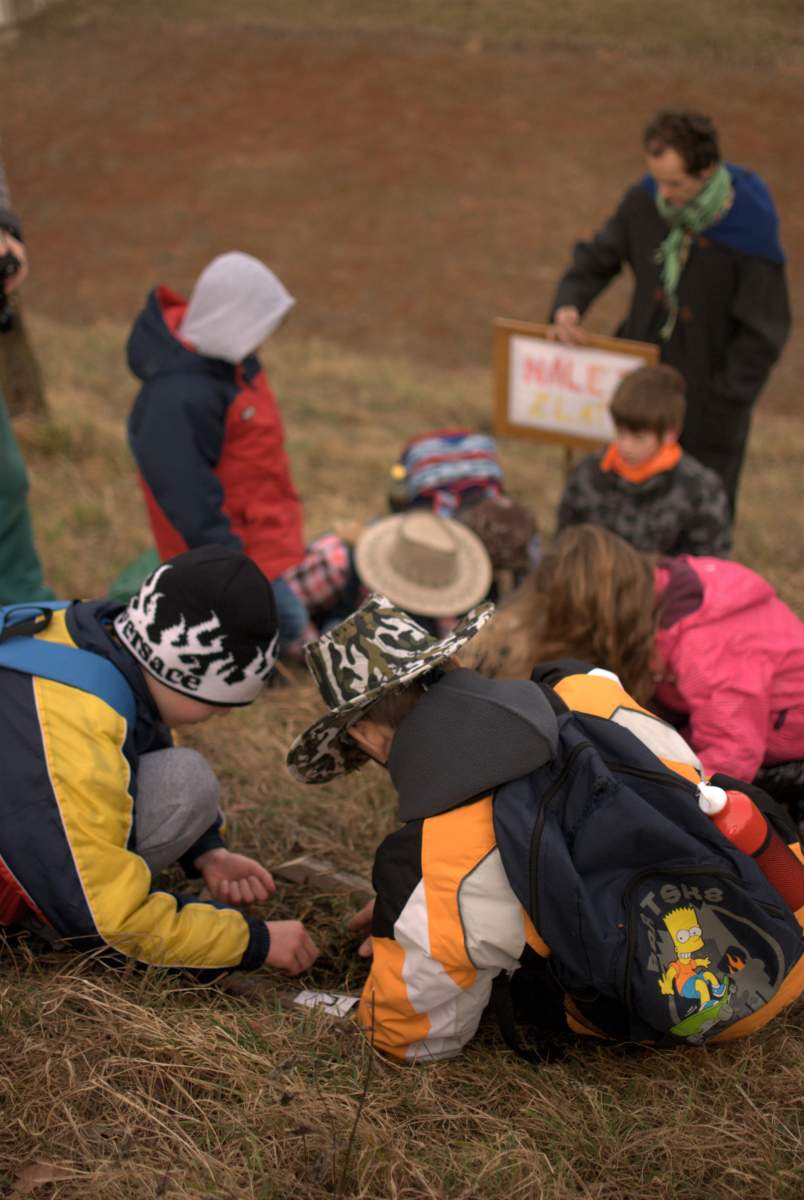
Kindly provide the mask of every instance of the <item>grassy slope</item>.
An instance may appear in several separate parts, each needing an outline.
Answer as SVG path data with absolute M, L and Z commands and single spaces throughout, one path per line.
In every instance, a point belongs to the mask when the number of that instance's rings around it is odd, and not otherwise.
M 3 954 L 0 981 L 1 1189 L 32 1161 L 60 1164 L 66 1177 L 37 1194 L 73 1198 L 299 1197 L 430 1198 L 538 1197 L 547 1200 L 673 1200 L 683 1197 L 792 1199 L 800 1194 L 802 1046 L 799 1009 L 751 1042 L 719 1051 L 630 1057 L 582 1046 L 567 1062 L 536 1073 L 504 1053 L 487 1025 L 463 1059 L 432 1069 L 408 1070 L 375 1060 L 350 1026 L 281 1007 L 285 984 L 267 976 L 262 996 L 233 996 L 155 977 L 121 977 L 57 954 L 34 959 L 22 945 Z M 147 544 L 147 531 L 121 429 L 132 391 L 121 361 L 123 325 L 101 324 L 80 330 L 41 320 L 32 327 L 48 373 L 54 418 L 46 426 L 19 425 L 31 471 L 33 512 L 49 576 L 64 595 L 101 592 L 116 568 Z M 489 411 L 490 375 L 483 369 L 442 371 L 406 361 L 380 361 L 283 334 L 270 349 L 269 365 L 285 415 L 294 471 L 305 495 L 308 530 L 381 508 L 386 466 L 411 430 L 453 420 L 481 422 Z M 307 790 L 286 779 L 282 766 L 286 745 L 318 708 L 309 688 L 267 693 L 253 708 L 193 736 L 219 769 L 234 841 L 276 863 L 300 848 L 331 856 L 346 868 L 368 873 L 374 846 L 394 820 L 388 783 L 373 769 L 339 785 Z M 769 575 L 803 614 L 799 456 L 803 419 L 766 412 L 752 444 L 738 534 L 738 555 Z M 285 885 L 270 913 L 308 918 L 325 952 L 310 984 L 357 990 L 362 974 L 341 926 L 349 901 Z M 781 18 L 795 5 L 757 6 L 726 4 L 707 5 L 705 22 L 729 53 L 786 61 L 796 47 Z M 547 532 L 561 479 L 557 452 L 509 442 L 501 448 L 512 492 L 535 507 Z M 648 33 L 633 19 L 642 4 L 608 4 L 605 30 L 594 24 L 596 45 L 658 48 L 671 29 L 682 31 L 676 47 L 690 47 L 685 4 L 658 14 Z M 405 28 L 447 36 L 498 36 L 492 4 L 420 3 L 405 5 Z M 576 3 L 548 9 L 556 38 L 586 46 L 594 5 Z M 400 24 L 400 6 L 353 2 L 347 24 L 381 37 Z M 239 0 L 240 19 L 299 29 L 301 6 Z M 543 21 L 548 5 L 506 4 L 506 38 L 525 38 L 534 13 Z M 219 20 L 220 5 L 182 0 L 170 7 L 174 19 Z M 320 27 L 344 29 L 343 3 L 323 0 L 314 7 Z M 67 22 L 73 5 L 53 12 Z
M 54 1194 L 60 1197 L 326 1197 L 341 1176 L 363 1088 L 369 1086 L 340 1195 L 359 1197 L 523 1197 L 669 1200 L 678 1196 L 792 1198 L 797 1195 L 797 1089 L 801 1082 L 804 1053 L 795 1016 L 780 1021 L 751 1043 L 712 1052 L 628 1057 L 581 1046 L 568 1062 L 536 1073 L 505 1055 L 488 1025 L 463 1059 L 434 1069 L 406 1070 L 372 1058 L 349 1024 L 281 1009 L 282 981 L 267 978 L 263 996 L 234 997 L 157 978 L 124 978 L 55 955 L 36 963 L 20 948 L 4 955 L 0 1005 L 5 1047 L 0 1077 L 7 1121 L 0 1161 L 9 1181 L 21 1162 L 41 1160 L 71 1169 Z M 115 568 L 146 544 L 147 536 L 121 431 L 131 389 L 121 364 L 122 327 L 100 326 L 79 335 L 42 321 L 33 328 L 51 380 L 53 423 L 20 430 L 32 471 L 36 522 L 51 576 L 65 594 L 101 591 Z M 421 370 L 407 363 L 370 360 L 284 336 L 271 349 L 272 374 L 285 411 L 295 470 L 306 496 L 310 531 L 332 518 L 376 511 L 381 504 L 385 468 L 409 429 L 434 421 L 483 420 L 489 408 L 489 373 Z M 324 788 L 306 789 L 286 779 L 281 762 L 290 739 L 318 710 L 308 687 L 267 693 L 253 708 L 193 735 L 221 773 L 234 841 L 275 864 L 301 848 L 333 858 L 347 869 L 368 873 L 374 846 L 393 823 L 393 798 L 379 770 Z M 774 464 L 746 488 L 740 547 L 795 597 L 801 594 L 801 513 L 788 511 L 793 495 L 793 448 L 802 431 L 791 418 L 773 417 L 752 449 Z M 357 991 L 362 973 L 342 928 L 349 901 L 285 884 L 271 912 L 275 917 L 301 914 L 311 922 L 324 952 L 310 985 Z M 509 442 L 501 448 L 513 490 L 549 519 L 561 477 L 557 452 Z
M 32 330 L 50 382 L 53 420 L 41 426 L 21 419 L 18 432 L 31 467 L 35 521 L 49 578 L 64 594 L 101 594 L 115 569 L 148 545 L 149 534 L 123 431 L 134 388 L 123 362 L 126 328 L 106 322 L 81 331 L 40 320 Z M 312 536 L 336 520 L 367 518 L 383 509 L 387 469 L 413 430 L 464 423 L 491 428 L 492 372 L 478 368 L 447 370 L 399 360 L 365 358 L 322 341 L 301 341 L 285 333 L 269 346 L 266 361 L 285 416 L 288 448 L 304 499 L 307 533 Z M 771 578 L 788 602 L 804 614 L 804 572 L 800 552 L 804 530 L 799 467 L 804 417 L 763 411 L 752 436 L 740 499 L 740 517 L 736 534 L 737 556 Z M 510 490 L 537 514 L 543 534 L 550 534 L 562 478 L 563 451 L 509 439 L 500 449 Z

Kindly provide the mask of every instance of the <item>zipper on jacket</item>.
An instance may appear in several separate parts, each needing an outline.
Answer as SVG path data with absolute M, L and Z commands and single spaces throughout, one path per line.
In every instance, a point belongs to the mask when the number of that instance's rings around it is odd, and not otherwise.
M 531 839 L 529 858 L 530 890 L 530 903 L 531 915 L 535 928 L 539 931 L 538 894 L 537 862 L 547 809 L 551 804 L 570 771 L 575 760 L 583 750 L 590 748 L 592 744 L 588 741 L 583 741 L 575 746 L 570 752 L 561 770 L 541 802 L 537 819 Z

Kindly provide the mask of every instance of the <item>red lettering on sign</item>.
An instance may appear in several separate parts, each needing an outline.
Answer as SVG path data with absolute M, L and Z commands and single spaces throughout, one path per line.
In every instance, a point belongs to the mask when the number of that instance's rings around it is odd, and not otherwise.
M 545 382 L 544 373 L 545 364 L 543 360 L 536 360 L 526 357 L 523 366 L 523 378 L 525 383 L 533 383 L 542 384 Z

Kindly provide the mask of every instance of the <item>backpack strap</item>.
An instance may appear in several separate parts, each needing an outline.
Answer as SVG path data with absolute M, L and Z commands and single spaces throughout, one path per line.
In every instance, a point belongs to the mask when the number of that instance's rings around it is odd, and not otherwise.
M 42 601 L 0 606 L 0 643 L 21 635 L 33 636 L 44 631 L 51 623 L 54 612 L 68 607 L 69 601 Z
M 566 1042 L 561 1042 L 554 1038 L 546 1038 L 536 1045 L 524 1047 L 520 1039 L 516 1021 L 509 977 L 504 969 L 492 981 L 491 1006 L 501 1035 L 507 1046 L 519 1057 L 535 1066 L 539 1066 L 561 1060 L 566 1056 L 568 1048 Z
M 535 683 L 542 693 L 553 711 L 557 717 L 570 712 L 569 707 L 563 699 L 554 688 L 552 683 L 547 681 L 539 672 L 538 666 L 533 669 L 530 678 L 531 682 Z
M 0 637 L 0 667 L 62 683 L 97 696 L 121 715 L 130 728 L 136 723 L 136 701 L 131 687 L 120 670 L 108 660 L 90 651 L 53 642 L 42 641 L 28 633 L 32 621 L 39 632 L 50 623 L 53 611 L 47 612 L 44 621 L 42 610 L 65 608 L 65 603 L 10 606 L 0 611 L 3 627 Z M 9 624 L 7 619 L 14 609 L 19 611 L 19 619 Z
M 533 667 L 531 674 L 531 680 L 535 682 L 553 687 L 568 675 L 589 674 L 593 669 L 592 664 L 572 657 L 566 657 L 559 659 L 540 662 Z

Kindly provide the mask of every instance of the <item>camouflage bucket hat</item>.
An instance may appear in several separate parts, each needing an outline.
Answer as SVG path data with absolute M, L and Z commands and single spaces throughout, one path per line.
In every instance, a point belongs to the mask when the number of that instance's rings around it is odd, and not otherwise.
M 306 647 L 307 664 L 330 711 L 294 740 L 287 757 L 288 770 L 296 779 L 309 783 L 323 783 L 356 769 L 367 761 L 367 757 L 347 733 L 348 726 L 358 720 L 384 693 L 407 684 L 446 661 L 481 628 L 495 610 L 491 604 L 481 605 L 459 621 L 447 637 L 438 640 L 383 595 L 372 593 L 362 607 L 336 627 Z

